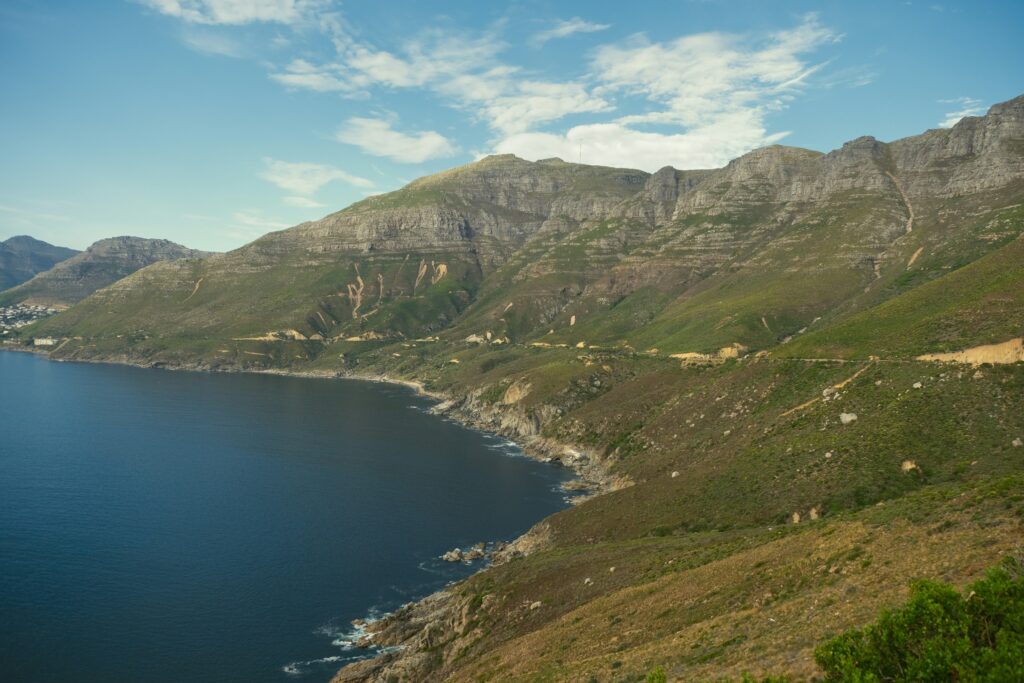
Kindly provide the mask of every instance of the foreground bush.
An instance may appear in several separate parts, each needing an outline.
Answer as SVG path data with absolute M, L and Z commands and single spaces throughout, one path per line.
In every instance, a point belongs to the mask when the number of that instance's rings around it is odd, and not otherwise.
M 990 571 L 985 578 L 968 587 L 964 594 L 945 584 L 922 580 L 913 584 L 909 601 L 902 607 L 884 613 L 875 624 L 839 635 L 816 648 L 816 660 L 826 675 L 825 680 L 870 683 L 885 681 L 1024 681 L 1024 569 L 1020 562 L 1007 560 L 1002 567 Z

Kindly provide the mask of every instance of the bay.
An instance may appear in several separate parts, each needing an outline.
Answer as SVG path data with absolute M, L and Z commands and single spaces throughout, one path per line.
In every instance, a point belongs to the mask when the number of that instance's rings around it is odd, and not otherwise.
M 511 539 L 567 504 L 559 487 L 569 477 L 565 471 L 522 457 L 515 445 L 428 413 L 431 401 L 404 387 L 347 380 L 323 380 L 262 375 L 190 373 L 109 365 L 56 363 L 26 353 L 0 353 L 0 678 L 6 681 L 327 681 L 345 660 L 365 653 L 342 646 L 352 635 L 350 621 L 419 598 L 475 569 L 438 560 L 444 550 L 486 540 Z

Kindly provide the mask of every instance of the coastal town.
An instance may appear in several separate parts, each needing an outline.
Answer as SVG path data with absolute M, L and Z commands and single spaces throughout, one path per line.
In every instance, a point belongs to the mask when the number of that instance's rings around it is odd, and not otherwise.
M 10 337 L 12 332 L 31 323 L 53 315 L 57 313 L 57 309 L 40 305 L 17 304 L 0 307 L 0 338 Z

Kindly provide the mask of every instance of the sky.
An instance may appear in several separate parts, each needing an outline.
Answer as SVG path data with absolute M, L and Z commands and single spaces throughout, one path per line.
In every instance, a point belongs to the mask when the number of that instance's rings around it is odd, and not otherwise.
M 0 0 L 0 240 L 21 234 L 80 249 L 103 237 L 122 235 L 165 238 L 208 251 L 233 249 L 268 232 L 325 216 L 369 195 L 395 190 L 412 179 L 497 153 L 644 169 L 717 167 L 754 148 L 776 143 L 827 151 L 863 134 L 887 141 L 945 126 L 1024 93 L 1024 2 L 703 0 L 624 2 L 519 1 L 438 3 L 352 0 Z

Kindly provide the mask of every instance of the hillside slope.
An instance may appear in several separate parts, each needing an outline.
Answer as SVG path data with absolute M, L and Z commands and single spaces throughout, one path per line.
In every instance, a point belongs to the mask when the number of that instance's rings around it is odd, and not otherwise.
M 0 243 L 0 292 L 25 282 L 40 272 L 48 270 L 58 263 L 78 254 L 77 250 L 52 245 L 28 236 L 14 236 Z

